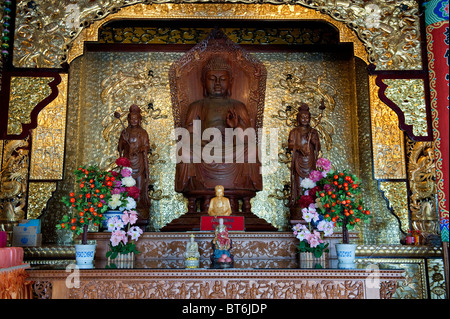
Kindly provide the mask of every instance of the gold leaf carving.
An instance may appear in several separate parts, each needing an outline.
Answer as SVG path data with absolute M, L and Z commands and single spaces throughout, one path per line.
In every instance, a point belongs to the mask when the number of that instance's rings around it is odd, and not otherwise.
M 401 109 L 405 117 L 405 124 L 413 126 L 413 132 L 415 136 L 428 136 L 428 129 L 426 110 L 424 81 L 421 79 L 386 79 L 382 81 L 388 86 L 384 94 Z
M 61 179 L 63 174 L 63 158 L 65 146 L 66 113 L 67 101 L 67 86 L 68 74 L 61 74 L 61 82 L 58 86 L 58 97 L 39 112 L 38 119 L 38 124 L 32 133 L 32 138 L 33 142 L 30 163 L 30 179 L 35 180 L 54 180 Z
M 370 76 L 370 96 L 372 127 L 372 137 L 374 160 L 374 175 L 376 179 L 406 179 L 406 173 L 403 142 L 404 138 L 403 132 L 399 129 L 398 122 L 398 115 L 378 98 L 378 88 L 375 83 L 375 76 Z M 390 135 L 385 133 L 390 131 Z
M 46 206 L 48 200 L 51 198 L 52 194 L 56 189 L 56 183 L 48 182 L 29 182 L 28 202 L 27 217 L 29 219 L 35 219 L 39 218 L 43 210 Z
M 295 5 L 287 4 L 289 0 L 281 0 L 272 5 L 270 1 L 248 0 L 244 3 L 237 3 L 233 0 L 226 0 L 220 3 L 195 3 L 191 0 L 183 0 L 176 3 L 168 3 L 164 0 L 142 1 L 123 2 L 116 0 L 93 1 L 67 5 L 63 2 L 51 0 L 33 6 L 24 1 L 18 3 L 16 17 L 16 29 L 14 49 L 14 65 L 26 67 L 58 67 L 64 60 L 69 62 L 83 53 L 83 41 L 97 41 L 98 28 L 102 24 L 115 19 L 143 18 L 226 19 L 257 19 L 266 20 L 291 19 L 324 20 L 339 29 L 342 42 L 353 42 L 355 46 L 355 55 L 366 61 L 373 63 L 380 69 L 421 69 L 420 24 L 418 5 L 416 1 L 404 1 L 400 4 L 396 1 L 374 1 L 367 4 L 361 1 L 340 1 L 328 0 L 317 2 L 298 0 Z
M 30 115 L 32 111 L 37 104 L 51 94 L 51 89 L 48 85 L 54 78 L 36 77 L 11 77 L 11 84 L 8 118 L 8 124 L 7 133 L 17 135 L 22 132 L 21 124 L 31 123 Z

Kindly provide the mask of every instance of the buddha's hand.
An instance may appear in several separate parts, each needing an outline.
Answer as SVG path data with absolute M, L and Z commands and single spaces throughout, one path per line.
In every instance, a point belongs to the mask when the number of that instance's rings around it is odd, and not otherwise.
M 236 128 L 238 125 L 238 117 L 235 111 L 236 110 L 229 110 L 227 114 L 226 121 L 227 125 L 232 128 Z

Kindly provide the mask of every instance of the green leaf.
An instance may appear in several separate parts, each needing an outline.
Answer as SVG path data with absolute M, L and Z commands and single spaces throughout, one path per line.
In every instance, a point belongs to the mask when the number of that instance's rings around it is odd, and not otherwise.
M 322 250 L 320 249 L 315 249 L 314 251 L 314 255 L 316 258 L 320 258 L 322 255 Z

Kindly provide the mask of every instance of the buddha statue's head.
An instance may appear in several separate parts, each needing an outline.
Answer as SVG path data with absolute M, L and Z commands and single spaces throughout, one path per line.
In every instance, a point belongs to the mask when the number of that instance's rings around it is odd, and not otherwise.
M 135 127 L 140 125 L 142 117 L 140 107 L 135 104 L 134 104 L 130 106 L 130 108 L 129 113 L 127 118 L 130 126 Z
M 298 108 L 297 119 L 297 124 L 301 126 L 306 126 L 310 125 L 310 122 L 311 114 L 309 110 L 309 106 L 305 103 L 302 103 L 300 107 Z
M 222 185 L 219 185 L 215 186 L 215 192 L 216 196 L 221 197 L 224 195 L 224 187 Z
M 215 97 L 227 97 L 231 95 L 232 73 L 232 69 L 230 65 L 220 56 L 214 56 L 205 64 L 202 70 L 202 80 L 204 92 L 204 96 Z

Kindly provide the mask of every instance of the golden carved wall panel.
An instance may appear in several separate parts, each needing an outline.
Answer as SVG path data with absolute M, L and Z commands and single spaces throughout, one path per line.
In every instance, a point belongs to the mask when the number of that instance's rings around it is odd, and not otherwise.
M 429 282 L 430 290 L 430 299 L 446 299 L 447 295 L 445 279 L 444 264 L 442 259 L 437 258 L 435 259 L 427 259 L 427 266 Z
M 426 272 L 427 274 L 426 264 L 424 259 L 404 258 L 357 258 L 356 263 L 358 268 L 362 267 L 366 268 L 371 265 L 369 269 L 402 269 L 406 272 L 404 274 L 405 280 L 399 281 L 398 286 L 392 298 L 395 299 L 428 299 Z
M 38 219 L 42 213 L 43 210 L 46 206 L 48 201 L 51 197 L 53 193 L 56 189 L 56 182 L 29 182 L 28 198 L 27 219 Z
M 7 134 L 13 134 L 17 135 L 23 132 L 21 124 L 30 123 L 31 119 L 30 118 L 31 113 L 36 105 L 50 95 L 52 91 L 50 86 L 48 85 L 54 78 L 42 77 L 11 77 L 11 84 L 9 106 Z
M 67 104 L 68 74 L 61 74 L 61 82 L 58 86 L 58 95 L 56 99 L 51 102 L 39 113 L 37 127 L 32 132 L 32 147 L 30 163 L 30 180 L 55 180 L 62 179 L 63 171 L 63 158 L 65 147 L 66 111 Z
M 436 186 L 435 182 L 436 176 L 434 156 L 434 149 L 433 142 L 415 142 L 407 138 L 406 142 L 408 162 L 407 167 L 410 192 L 409 203 L 411 214 L 412 225 L 415 230 L 419 230 L 424 238 L 427 244 L 431 243 L 439 238 L 440 230 L 436 199 Z
M 410 228 L 409 224 L 408 201 L 408 195 L 406 182 L 380 182 L 380 189 L 384 194 L 389 203 L 389 207 L 391 208 L 393 213 L 398 217 L 401 223 L 401 228 L 403 232 L 407 233 Z
M 376 76 L 369 76 L 370 90 L 370 96 L 372 128 L 372 140 L 374 159 L 374 175 L 375 179 L 406 179 L 406 171 L 404 151 L 404 134 L 399 128 L 398 121 L 398 117 L 396 113 L 379 99 L 378 94 L 378 88 L 375 83 Z
M 357 93 L 358 131 L 358 138 L 360 165 L 359 176 L 365 182 L 361 184 L 364 194 L 363 198 L 365 207 L 374 213 L 370 222 L 361 224 L 358 228 L 359 232 L 360 244 L 399 244 L 400 236 L 400 230 L 397 219 L 393 216 L 388 207 L 385 199 L 379 188 L 379 182 L 374 177 L 374 168 L 373 155 L 371 127 L 372 127 L 370 102 L 372 97 L 369 94 L 370 84 L 366 69 L 363 61 L 355 61 L 356 67 L 355 71 L 356 75 L 355 90 Z M 363 159 L 370 159 L 372 160 L 361 160 Z
M 413 134 L 416 136 L 428 136 L 428 129 L 425 96 L 425 84 L 423 79 L 386 79 L 382 81 L 388 86 L 385 91 L 385 95 L 401 109 L 405 118 L 405 124 L 413 126 Z
M 25 207 L 26 203 L 27 187 L 29 164 L 29 160 L 28 139 L 23 140 L 18 140 L 4 141 L 3 152 L 3 161 L 1 166 L 0 177 L 0 222 L 9 224 L 16 223 L 25 217 Z M 8 231 L 13 229 L 7 229 Z
M 373 63 L 380 69 L 421 69 L 421 56 L 418 5 L 416 1 L 404 1 L 400 4 L 396 1 L 375 1 L 370 3 L 360 2 L 328 0 L 317 2 L 298 0 L 293 4 L 289 0 L 270 1 L 248 0 L 245 4 L 227 0 L 220 4 L 210 3 L 190 3 L 195 1 L 187 0 L 175 3 L 164 0 L 145 1 L 151 4 L 144 4 L 140 1 L 107 0 L 73 3 L 69 1 L 37 0 L 30 5 L 28 1 L 18 1 L 16 16 L 16 30 L 14 48 L 14 65 L 25 67 L 58 67 L 62 61 L 71 61 L 82 53 L 84 41 L 96 41 L 97 32 L 99 25 L 114 19 L 135 18 L 167 18 L 202 19 L 206 18 L 231 19 L 301 19 L 326 21 L 339 29 L 343 42 L 353 42 L 355 46 L 355 55 L 366 61 Z

